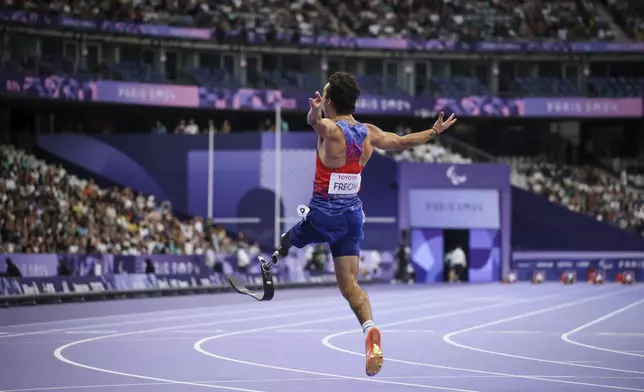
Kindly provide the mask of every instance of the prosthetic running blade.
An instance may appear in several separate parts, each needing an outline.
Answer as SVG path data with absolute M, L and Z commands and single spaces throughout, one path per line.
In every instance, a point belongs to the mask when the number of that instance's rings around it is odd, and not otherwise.
M 258 257 L 262 263 L 261 268 L 262 274 L 263 292 L 254 292 L 249 289 L 235 276 L 230 276 L 228 279 L 229 283 L 236 292 L 250 296 L 258 301 L 270 301 L 274 295 L 274 288 L 271 268 L 273 264 L 272 261 L 267 263 L 262 257 Z

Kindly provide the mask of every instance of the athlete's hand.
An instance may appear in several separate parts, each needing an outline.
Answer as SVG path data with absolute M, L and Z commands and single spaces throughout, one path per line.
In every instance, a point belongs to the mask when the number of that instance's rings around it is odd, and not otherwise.
M 315 98 L 309 98 L 310 108 L 313 110 L 319 110 L 321 109 L 322 101 L 322 97 L 318 91 L 316 91 L 315 96 L 316 94 Z
M 443 132 L 453 125 L 457 120 L 454 113 L 452 113 L 450 117 L 446 120 L 445 121 L 443 120 L 444 114 L 445 113 L 441 111 L 438 118 L 433 127 L 436 131 L 439 134 Z

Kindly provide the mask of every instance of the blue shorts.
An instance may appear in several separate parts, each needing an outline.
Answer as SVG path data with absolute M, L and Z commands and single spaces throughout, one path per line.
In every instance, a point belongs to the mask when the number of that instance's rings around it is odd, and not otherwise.
M 328 243 L 333 257 L 350 256 L 359 256 L 359 243 L 364 237 L 363 229 L 364 221 L 364 211 L 360 208 L 333 215 L 328 215 L 324 212 L 316 208 L 311 208 L 307 216 L 290 229 L 290 237 L 291 245 L 300 248 L 310 244 Z

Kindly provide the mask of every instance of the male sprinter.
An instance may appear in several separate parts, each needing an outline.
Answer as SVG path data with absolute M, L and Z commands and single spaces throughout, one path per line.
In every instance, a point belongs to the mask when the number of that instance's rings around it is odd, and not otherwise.
M 374 377 L 380 370 L 383 363 L 380 332 L 374 325 L 368 294 L 359 287 L 357 279 L 359 263 L 359 242 L 363 237 L 363 226 L 365 218 L 358 193 L 361 183 L 361 171 L 365 167 L 375 148 L 383 150 L 402 150 L 424 144 L 457 122 L 453 114 L 444 122 L 442 112 L 433 127 L 428 130 L 403 136 L 386 132 L 373 125 L 358 122 L 353 116 L 361 89 L 352 75 L 344 72 L 335 72 L 329 79 L 321 96 L 317 91 L 315 98 L 311 98 L 307 122 L 318 134 L 316 168 L 313 194 L 308 209 L 304 209 L 303 219 L 282 236 L 280 247 L 272 256 L 273 262 L 287 255 L 291 245 L 300 248 L 312 243 L 328 243 L 334 259 L 336 279 L 340 290 L 358 319 L 366 336 L 366 374 Z

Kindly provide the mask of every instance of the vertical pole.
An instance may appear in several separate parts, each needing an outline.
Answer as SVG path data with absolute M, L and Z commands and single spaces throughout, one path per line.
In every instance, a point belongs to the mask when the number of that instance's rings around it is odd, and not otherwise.
M 207 217 L 209 220 L 213 220 L 214 194 L 214 131 L 210 128 L 208 135 L 209 144 L 208 155 L 208 177 L 207 182 L 208 186 L 207 201 Z
M 274 218 L 274 243 L 276 250 L 279 246 L 282 228 L 281 223 L 281 96 L 275 105 L 275 195 Z

